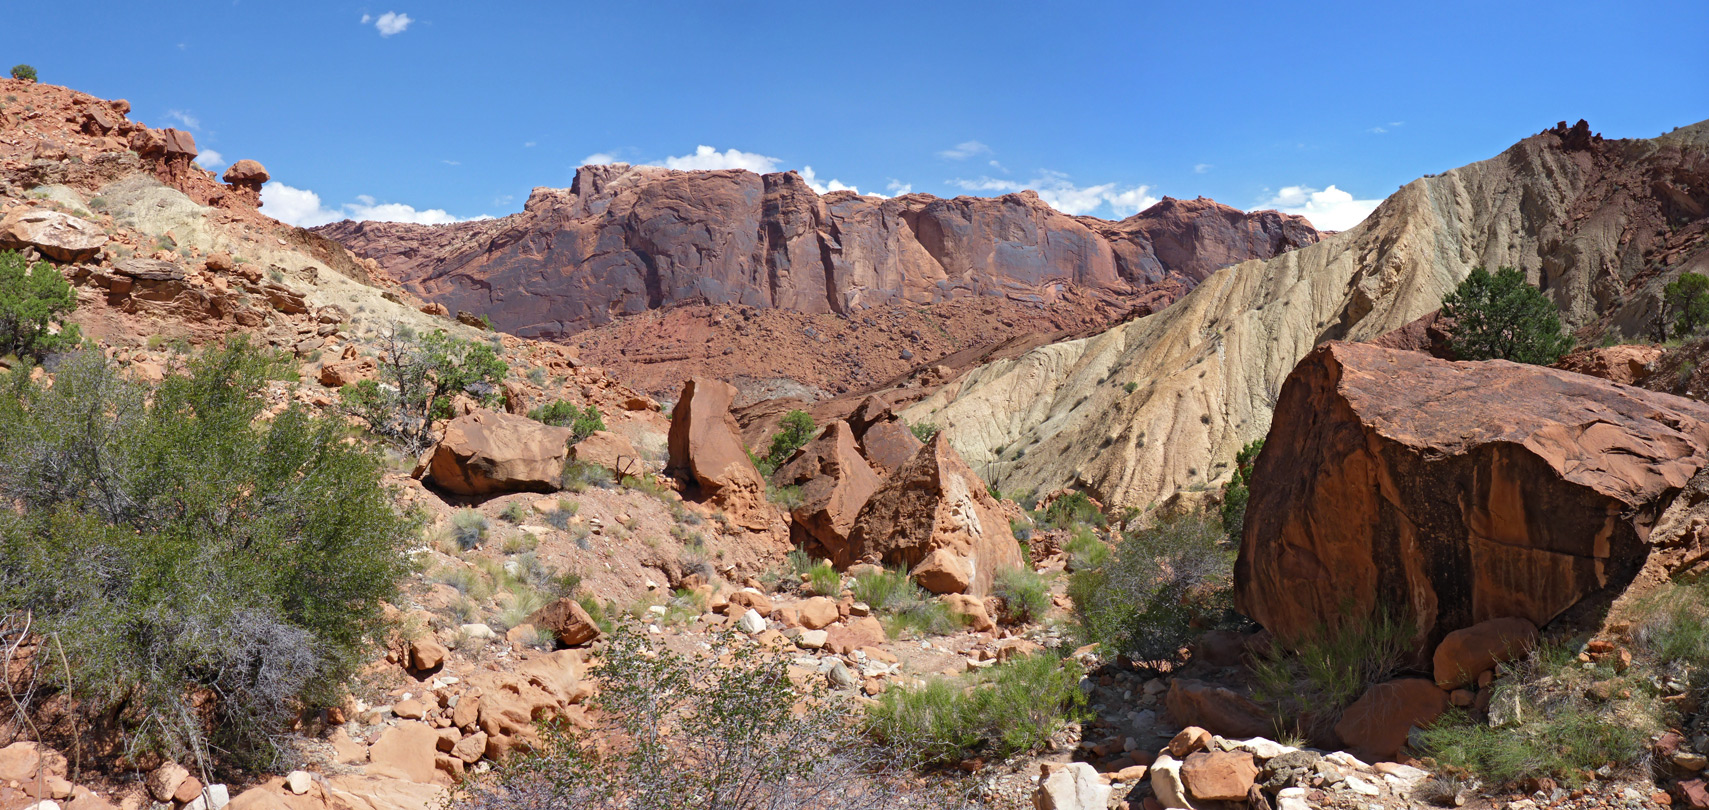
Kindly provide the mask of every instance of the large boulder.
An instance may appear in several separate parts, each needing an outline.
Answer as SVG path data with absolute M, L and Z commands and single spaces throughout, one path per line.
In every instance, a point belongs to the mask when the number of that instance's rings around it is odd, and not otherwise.
M 1667 544 L 1666 558 L 1686 559 L 1706 542 L 1694 532 L 1664 541 L 1651 529 L 1709 458 L 1709 405 L 1554 369 L 1498 361 L 1453 363 L 1415 352 L 1335 342 L 1314 350 L 1293 370 L 1282 389 L 1266 446 L 1255 464 L 1235 578 L 1236 607 L 1287 642 L 1325 626 L 1385 613 L 1415 623 L 1417 664 L 1448 633 L 1486 620 L 1513 616 L 1541 626 L 1595 592 L 1622 588 L 1650 560 L 1652 550 Z
M 1391 761 L 1396 759 L 1414 727 L 1427 727 L 1449 707 L 1449 695 L 1428 679 L 1403 678 L 1374 685 L 1345 710 L 1334 728 L 1337 735 L 1347 749 L 1365 761 Z
M 843 552 L 831 558 L 838 567 L 873 560 L 910 569 L 919 584 L 935 593 L 963 593 L 980 597 L 988 593 L 998 571 L 1022 565 L 1020 550 L 1002 508 L 950 444 L 945 434 L 939 434 L 885 481 L 860 512 Z
M 1512 660 L 1529 652 L 1538 643 L 1537 627 L 1525 619 L 1508 617 L 1489 620 L 1448 633 L 1436 648 L 1432 658 L 1433 670 L 1436 685 L 1443 689 L 1455 689 L 1471 683 L 1482 673 L 1493 668 L 1496 664 Z
M 668 438 L 670 468 L 692 483 L 700 498 L 723 510 L 736 524 L 751 532 L 774 532 L 782 536 L 781 514 L 767 501 L 765 480 L 754 465 L 741 441 L 739 428 L 729 409 L 737 393 L 733 386 L 717 380 L 695 377 L 685 383 L 680 399 L 674 407 Z
M 45 256 L 64 262 L 77 262 L 93 258 L 109 239 L 99 226 L 82 219 L 55 211 L 29 208 L 19 208 L 0 220 L 0 249 L 21 250 L 33 247 Z
M 428 470 L 437 485 L 454 493 L 472 495 L 514 491 L 552 491 L 558 488 L 568 452 L 569 429 L 544 425 L 524 417 L 480 409 L 452 420 L 430 458 Z
M 641 457 L 630 440 L 621 434 L 601 429 L 592 433 L 571 447 L 570 455 L 573 460 L 609 469 L 616 475 L 638 475 L 644 473 Z
M 792 510 L 793 524 L 806 537 L 798 538 L 798 543 L 809 539 L 825 550 L 825 557 L 834 556 L 831 550 L 846 546 L 849 534 L 862 508 L 881 485 L 880 477 L 860 454 L 853 432 L 847 422 L 837 420 L 828 424 L 818 437 L 809 442 L 773 476 L 776 483 L 800 487 L 801 504 Z
M 1042 779 L 1033 796 L 1033 807 L 1037 810 L 1105 810 L 1112 790 L 1100 777 L 1096 769 L 1084 762 L 1074 762 L 1062 767 Z
M 269 181 L 270 175 L 260 162 L 250 159 L 242 159 L 231 165 L 222 176 L 225 182 L 235 185 L 251 185 L 258 187 Z

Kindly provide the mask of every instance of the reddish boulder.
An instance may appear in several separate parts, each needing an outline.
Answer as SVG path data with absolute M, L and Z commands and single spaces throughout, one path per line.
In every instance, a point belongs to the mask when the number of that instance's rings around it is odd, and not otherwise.
M 1448 633 L 1433 654 L 1434 681 L 1441 689 L 1452 690 L 1473 683 L 1481 673 L 1493 668 L 1496 664 L 1518 658 L 1535 646 L 1538 636 L 1537 627 L 1523 618 L 1500 618 L 1488 620 Z
M 1558 361 L 1553 367 L 1573 372 L 1598 377 L 1626 385 L 1641 385 L 1652 372 L 1652 365 L 1666 352 L 1661 346 L 1641 345 L 1618 345 L 1583 349 L 1572 352 Z
M 669 434 L 669 467 L 693 485 L 698 496 L 724 511 L 735 523 L 751 532 L 774 533 L 780 541 L 785 537 L 781 517 L 766 499 L 766 482 L 750 459 L 740 439 L 740 431 L 729 409 L 738 391 L 725 382 L 703 378 L 692 378 L 685 385 L 681 396 L 673 411 Z
M 164 140 L 163 148 L 165 155 L 168 160 L 178 159 L 187 162 L 194 159 L 199 153 L 193 135 L 188 132 L 172 128 L 167 128 L 162 133 Z
M 0 221 L 0 249 L 21 251 L 33 247 L 43 255 L 62 262 L 79 262 L 95 257 L 108 240 L 102 229 L 93 223 L 60 212 L 24 207 L 15 210 Z
M 805 535 L 796 544 L 804 546 L 809 539 L 827 551 L 824 556 L 831 556 L 830 550 L 846 546 L 849 534 L 862 508 L 882 483 L 879 476 L 859 453 L 852 430 L 846 422 L 839 420 L 830 423 L 773 476 L 773 480 L 782 485 L 799 486 L 802 503 L 793 509 L 793 525 Z
M 1236 607 L 1286 642 L 1324 626 L 1386 613 L 1416 623 L 1416 659 L 1421 665 L 1444 634 L 1496 617 L 1521 617 L 1540 627 L 1593 592 L 1624 586 L 1649 560 L 1656 521 L 1709 459 L 1709 405 L 1553 369 L 1503 362 L 1448 362 L 1417 353 L 1335 342 L 1314 350 L 1294 369 L 1282 389 L 1266 446 L 1255 464 L 1235 578 Z
M 598 638 L 602 634 L 597 624 L 586 612 L 574 598 L 563 597 L 542 608 L 527 618 L 527 623 L 552 632 L 563 645 L 572 647 L 588 643 Z
M 436 769 L 438 732 L 427 724 L 415 721 L 406 721 L 386 729 L 370 748 L 369 773 L 425 784 L 448 784 L 449 780 Z
M 644 472 L 639 454 L 627 437 L 610 431 L 601 430 L 594 432 L 570 448 L 570 456 L 573 460 L 605 468 L 620 476 Z
M 1428 680 L 1417 678 L 1407 678 L 1382 683 L 1370 688 L 1343 712 L 1334 730 L 1349 751 L 1367 762 L 1394 761 L 1405 744 L 1412 728 L 1426 726 L 1446 711 L 1449 701 L 1447 693 Z
M 468 495 L 515 491 L 552 491 L 558 488 L 568 452 L 569 429 L 547 426 L 526 418 L 498 412 L 477 409 L 450 422 L 428 461 L 429 473 L 437 485 L 452 492 Z
M 846 546 L 831 558 L 840 567 L 873 560 L 910 569 L 921 586 L 936 593 L 964 593 L 978 597 L 987 594 L 999 570 L 1022 565 L 1019 547 L 1000 504 L 991 497 L 984 485 L 941 433 L 885 481 L 860 512 Z
M 1250 752 L 1216 752 L 1202 751 L 1187 756 L 1181 768 L 1181 780 L 1193 799 L 1208 801 L 1244 801 L 1250 788 L 1255 784 L 1259 770 Z
M 1181 727 L 1196 726 L 1222 737 L 1244 739 L 1273 733 L 1273 725 L 1263 708 L 1251 700 L 1226 688 L 1196 680 L 1183 678 L 1172 678 L 1165 699 L 1165 705 L 1169 721 Z
M 223 176 L 225 182 L 234 185 L 245 185 L 258 187 L 269 181 L 270 175 L 260 162 L 249 159 L 244 159 L 236 162 L 227 169 Z

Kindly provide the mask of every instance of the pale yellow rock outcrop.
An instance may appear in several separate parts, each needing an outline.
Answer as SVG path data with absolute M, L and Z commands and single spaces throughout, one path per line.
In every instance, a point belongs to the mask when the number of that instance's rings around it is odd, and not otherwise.
M 1431 312 L 1474 265 L 1520 267 L 1560 305 L 1569 325 L 1596 318 L 1612 272 L 1626 277 L 1640 269 L 1621 259 L 1621 222 L 1614 216 L 1577 217 L 1572 208 L 1598 171 L 1589 153 L 1564 150 L 1555 136 L 1546 132 L 1521 142 L 1495 158 L 1413 182 L 1399 190 L 1357 227 L 1266 262 L 1248 262 L 1216 272 L 1185 298 L 1159 313 L 1123 324 L 1093 337 L 1040 347 L 1021 356 L 980 367 L 901 413 L 909 423 L 932 422 L 945 429 L 968 464 L 1005 492 L 1046 492 L 1065 486 L 1082 487 L 1108 505 L 1146 507 L 1179 492 L 1207 488 L 1224 480 L 1239 447 L 1266 434 L 1282 380 L 1312 347 L 1328 339 L 1367 340 Z M 1636 162 L 1670 145 L 1709 146 L 1709 121 L 1655 139 L 1618 142 L 1622 160 Z

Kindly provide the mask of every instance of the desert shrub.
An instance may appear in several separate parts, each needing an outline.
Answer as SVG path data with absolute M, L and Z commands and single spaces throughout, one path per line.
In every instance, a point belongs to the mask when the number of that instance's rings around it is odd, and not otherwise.
M 1029 568 L 1001 569 L 997 574 L 992 593 L 1003 602 L 1003 616 L 1007 623 L 1028 623 L 1038 621 L 1048 612 L 1052 604 L 1048 581 L 1041 575 Z
M 1201 626 L 1231 621 L 1231 590 L 1233 555 L 1216 520 L 1202 513 L 1160 519 L 1152 526 L 1128 531 L 1102 565 L 1073 572 L 1068 585 L 1080 629 L 1087 640 L 1104 646 L 1110 654 L 1125 653 L 1145 669 L 1158 670 L 1178 661 L 1182 650 Z
M 941 429 L 939 425 L 929 422 L 920 422 L 909 426 L 910 432 L 918 439 L 923 442 L 928 442 L 938 434 Z
M 529 418 L 553 426 L 570 428 L 573 432 L 569 443 L 574 444 L 581 441 L 597 431 L 601 431 L 607 429 L 601 414 L 595 406 L 589 405 L 584 409 L 562 400 L 557 400 L 547 405 L 538 407 L 528 413 Z
M 1138 390 L 1139 386 L 1138 382 L 1132 382 L 1130 381 L 1123 386 L 1124 392 L 1131 394 Z
M 543 728 L 543 744 L 531 753 L 513 755 L 488 775 L 463 784 L 457 804 L 475 810 L 526 810 L 545 806 L 596 810 L 663 810 L 690 807 L 712 810 L 848 810 L 896 806 L 902 791 L 869 743 L 846 730 L 853 714 L 848 704 L 819 688 L 799 688 L 788 678 L 788 658 L 727 633 L 713 637 L 710 650 L 682 653 L 656 643 L 632 626 L 619 627 L 590 674 L 600 683 L 592 703 L 604 726 L 586 735 L 554 727 Z
M 1031 521 L 1024 518 L 1018 518 L 1010 520 L 1010 527 L 1012 535 L 1020 542 L 1024 544 L 1031 540 L 1034 532 L 1034 527 Z
M 1481 266 L 1473 268 L 1465 280 L 1443 299 L 1442 315 L 1453 320 L 1455 324 L 1448 341 L 1451 351 L 1461 360 L 1503 359 L 1516 362 L 1549 365 L 1571 350 L 1573 341 L 1564 333 L 1557 308 L 1545 295 L 1526 281 L 1524 273 L 1516 268 L 1502 266 L 1493 275 Z
M 817 431 L 817 426 L 809 414 L 801 410 L 791 410 L 782 419 L 779 432 L 772 437 L 766 458 L 772 470 L 782 466 L 798 450 L 811 440 Z
M 1015 659 L 960 678 L 938 678 L 916 688 L 899 687 L 888 690 L 867 712 L 866 731 L 882 744 L 898 747 L 924 763 L 950 765 L 974 756 L 1002 759 L 1043 748 L 1062 725 L 1083 719 L 1086 698 L 1077 685 L 1083 673 L 1076 663 L 1046 653 Z
M 545 369 L 540 367 L 530 368 L 525 377 L 535 386 L 542 387 L 546 385 L 547 381 L 547 373 Z
M 530 532 L 523 532 L 506 537 L 502 546 L 503 553 L 510 555 L 520 554 L 537 550 L 540 541 L 536 535 Z
M 1633 633 L 1634 648 L 1642 657 L 1644 665 L 1656 671 L 1671 674 L 1676 680 L 1695 688 L 1709 687 L 1709 586 L 1701 581 L 1688 584 L 1675 584 L 1662 588 L 1639 605 L 1641 614 Z
M 570 460 L 566 463 L 561 478 L 561 488 L 576 493 L 584 492 L 590 486 L 606 489 L 616 488 L 617 483 L 614 473 L 604 466 L 581 461 Z
M 808 573 L 813 569 L 817 561 L 803 549 L 797 548 L 791 550 L 786 556 L 785 561 L 789 571 L 797 578 Z
M 77 308 L 76 294 L 58 270 L 44 262 L 28 263 L 20 253 L 0 250 L 0 355 L 11 354 L 37 361 L 48 353 L 76 346 L 81 338 L 76 325 L 65 325 L 58 333 L 50 332 L 50 326 Z
M 805 503 L 804 496 L 800 487 L 796 485 L 777 486 L 769 483 L 767 489 L 767 496 L 769 501 L 786 511 L 795 509 Z
M 13 79 L 36 82 L 38 78 L 36 69 L 27 64 L 18 64 L 11 68 L 10 74 Z
M 501 598 L 502 608 L 490 618 L 488 623 L 496 630 L 502 633 L 527 622 L 529 617 L 545 606 L 550 601 L 545 595 L 532 588 L 513 588 Z
M 528 509 L 521 501 L 513 501 L 504 508 L 501 513 L 501 518 L 508 522 L 515 524 L 523 522 L 528 517 Z
M 816 594 L 824 596 L 836 596 L 842 592 L 842 576 L 835 569 L 829 561 L 820 561 L 807 572 L 807 584 L 810 591 Z
M 1283 722 L 1293 730 L 1310 737 L 1325 734 L 1340 712 L 1372 686 L 1387 680 L 1398 671 L 1411 651 L 1416 625 L 1381 611 L 1362 618 L 1349 618 L 1334 628 L 1324 627 L 1290 644 L 1275 643 L 1258 653 L 1252 666 L 1256 698 L 1274 705 Z
M 461 550 L 466 551 L 474 549 L 484 540 L 489 529 L 489 523 L 485 517 L 476 510 L 465 508 L 454 513 L 452 519 L 454 538 Z
M 1082 525 L 1105 527 L 1107 520 L 1089 496 L 1082 492 L 1074 491 L 1059 497 L 1047 506 L 1042 517 L 1042 524 L 1050 528 L 1067 529 Z
M 380 361 L 377 380 L 365 380 L 340 388 L 342 408 L 365 423 L 374 434 L 397 442 L 416 454 L 433 444 L 433 423 L 451 416 L 451 397 L 462 393 L 490 406 L 499 400 L 499 384 L 508 372 L 508 367 L 489 344 L 454 337 L 441 330 L 419 334 L 404 324 L 394 324 L 379 335 Z
M 1253 464 L 1264 446 L 1264 439 L 1258 439 L 1246 444 L 1237 454 L 1231 478 L 1224 488 L 1221 506 L 1221 521 L 1230 540 L 1238 544 L 1243 529 L 1246 507 L 1250 497 L 1249 482 Z
M 0 511 L 0 614 L 64 651 L 69 668 L 43 660 L 40 678 L 75 695 L 81 709 L 124 732 L 126 749 L 204 762 L 216 751 L 232 765 L 264 767 L 275 761 L 274 740 L 305 707 L 335 702 L 383 625 L 379 609 L 410 569 L 405 545 L 420 533 L 418 522 L 398 512 L 382 481 L 383 461 L 363 445 L 351 443 L 343 422 L 294 407 L 266 420 L 265 384 L 289 367 L 288 359 L 236 339 L 190 362 L 188 376 L 171 375 L 152 392 L 126 379 L 94 352 L 74 353 L 59 366 L 51 387 L 35 384 L 23 368 L 0 381 L 0 494 L 10 507 Z
M 1110 545 L 1102 540 L 1095 531 L 1085 525 L 1074 525 L 1069 538 L 1062 548 L 1069 554 L 1068 569 L 1075 571 L 1096 568 L 1103 565 L 1108 559 L 1111 553 Z
M 547 524 L 559 530 L 569 530 L 575 514 L 561 510 L 556 510 L 543 515 Z
M 1674 319 L 1671 337 L 1678 339 L 1695 335 L 1709 325 L 1709 277 L 1699 273 L 1686 272 L 1664 287 L 1664 310 Z

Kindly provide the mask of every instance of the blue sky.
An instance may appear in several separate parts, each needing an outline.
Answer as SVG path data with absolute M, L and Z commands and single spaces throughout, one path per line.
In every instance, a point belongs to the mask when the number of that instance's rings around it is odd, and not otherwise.
M 1323 228 L 1346 228 L 1405 181 L 1490 156 L 1557 121 L 1584 118 L 1607 137 L 1649 137 L 1709 115 L 1709 2 L 1690 2 L 1169 3 L 971 2 L 392 2 L 68 2 L 8 4 L 8 29 L 45 35 L 7 38 L 12 61 L 36 65 L 43 81 L 130 101 L 137 121 L 193 130 L 209 164 L 254 157 L 273 173 L 266 212 L 304 225 L 345 216 L 433 221 L 517 212 L 533 186 L 567 186 L 584 160 L 811 171 L 814 185 L 875 193 L 992 194 L 1029 187 L 1066 212 L 1119 218 L 1162 196 L 1208 196 L 1242 208 L 1269 206 L 1304 212 Z

